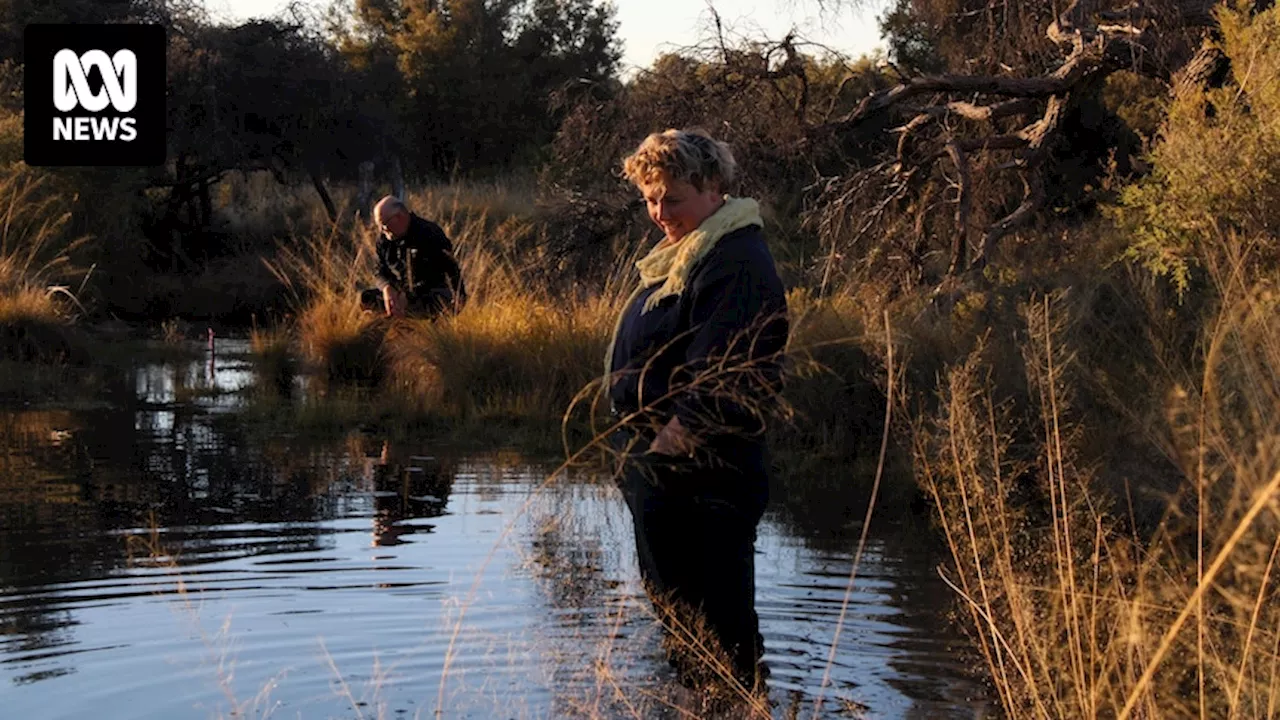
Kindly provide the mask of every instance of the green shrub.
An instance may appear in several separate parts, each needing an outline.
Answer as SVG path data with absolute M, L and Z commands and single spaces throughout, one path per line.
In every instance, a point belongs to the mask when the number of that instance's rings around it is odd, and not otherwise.
M 1224 87 L 1182 90 L 1173 98 L 1161 137 L 1151 153 L 1155 169 L 1151 177 L 1122 191 L 1121 206 L 1112 216 L 1132 235 L 1128 253 L 1158 275 L 1170 277 L 1184 293 L 1193 269 L 1208 257 L 1219 254 L 1224 236 L 1234 232 L 1250 236 L 1274 235 L 1280 225 L 1280 11 L 1275 7 L 1250 18 L 1245 10 L 1221 9 L 1222 49 L 1231 61 L 1231 79 Z M 1273 246 L 1252 260 L 1274 262 L 1277 254 Z

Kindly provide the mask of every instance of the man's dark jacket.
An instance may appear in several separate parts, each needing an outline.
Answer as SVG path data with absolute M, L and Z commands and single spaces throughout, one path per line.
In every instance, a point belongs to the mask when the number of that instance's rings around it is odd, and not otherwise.
M 398 239 L 380 238 L 376 246 L 378 261 L 376 274 L 379 288 L 390 286 L 405 292 L 411 302 L 425 296 L 432 291 L 450 289 L 455 297 L 464 298 L 466 294 L 459 265 L 453 256 L 453 245 L 440 226 L 415 214 L 411 214 L 410 224 L 405 234 Z

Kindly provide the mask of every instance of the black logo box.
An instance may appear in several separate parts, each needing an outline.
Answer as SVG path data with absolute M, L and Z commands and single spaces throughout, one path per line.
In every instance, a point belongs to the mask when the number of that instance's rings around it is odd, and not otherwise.
M 165 27 L 158 25 L 124 24 L 98 25 L 64 24 L 34 24 L 26 26 L 24 36 L 24 160 L 30 166 L 153 166 L 165 164 L 166 156 L 166 125 L 167 41 Z M 58 111 L 54 103 L 54 55 L 64 49 L 70 49 L 79 55 L 91 50 L 100 50 L 111 56 L 120 49 L 132 50 L 137 60 L 137 103 L 131 112 L 119 113 L 110 105 L 95 114 L 79 107 L 68 113 Z M 109 121 L 113 118 L 133 117 L 136 136 L 133 140 L 54 140 L 55 118 L 97 117 Z M 98 72 L 90 70 L 89 79 L 90 88 L 100 92 L 104 82 Z

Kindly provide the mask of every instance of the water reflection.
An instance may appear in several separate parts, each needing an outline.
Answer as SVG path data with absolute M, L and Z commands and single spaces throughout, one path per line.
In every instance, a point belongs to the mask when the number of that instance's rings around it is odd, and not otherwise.
M 102 406 L 76 411 L 0 411 L 0 682 L 7 712 L 44 717 L 233 715 L 273 709 L 302 716 L 428 714 L 439 708 L 446 717 L 672 716 L 699 711 L 696 698 L 682 697 L 660 654 L 657 628 L 635 574 L 629 519 L 610 484 L 574 474 L 546 484 L 547 467 L 506 454 L 459 456 L 426 440 L 396 440 L 357 433 L 321 441 L 241 417 L 253 370 L 232 346 L 216 355 L 140 365 L 117 379 Z M 862 707 L 870 717 L 975 717 L 976 686 L 968 680 L 937 611 L 943 592 L 926 557 L 909 543 L 877 535 L 864 560 L 827 692 L 829 716 Z M 843 598 L 856 524 L 824 529 L 803 526 L 817 511 L 803 493 L 793 493 L 762 523 L 757 564 L 758 606 L 773 674 L 770 685 L 775 714 L 812 702 L 824 675 L 831 636 Z M 332 693 L 339 678 L 350 696 Z
M 431 456 L 413 454 L 410 447 L 403 444 L 393 445 L 392 441 L 383 439 L 377 458 L 370 458 L 366 466 L 365 477 L 369 480 L 374 501 L 373 546 L 392 546 L 408 542 L 402 537 L 419 532 L 430 532 L 431 527 L 405 522 L 414 518 L 435 517 L 444 514 L 452 485 L 454 468 L 451 461 Z

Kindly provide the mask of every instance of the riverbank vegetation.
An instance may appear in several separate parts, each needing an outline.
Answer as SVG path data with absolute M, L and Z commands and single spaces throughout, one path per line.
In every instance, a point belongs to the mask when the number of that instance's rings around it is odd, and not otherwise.
M 175 64 L 171 163 L 160 170 L 34 170 L 17 161 L 20 99 L 5 95 L 0 193 L 0 359 L 47 365 L 77 358 L 75 328 L 112 316 L 154 323 L 177 316 L 251 334 L 266 396 L 288 394 L 298 373 L 317 397 L 341 397 L 330 420 L 361 424 L 376 409 L 386 419 L 532 433 L 575 452 L 602 426 L 588 403 L 614 318 L 651 236 L 641 204 L 616 174 L 617 161 L 650 130 L 703 124 L 734 144 L 745 178 L 737 192 L 760 199 L 772 248 L 788 286 L 792 332 L 783 405 L 772 431 L 783 471 L 808 473 L 834 459 L 831 485 L 871 484 L 879 461 L 889 464 L 887 497 L 925 502 L 952 555 L 946 574 L 1000 704 L 1010 717 L 1272 717 L 1277 704 L 1276 559 L 1280 526 L 1280 342 L 1276 208 L 1280 205 L 1280 11 L 1260 2 L 1137 4 L 1124 12 L 1104 3 L 1074 2 L 1053 21 L 1049 2 L 1021 3 L 993 16 L 982 3 L 897 0 L 883 16 L 889 55 L 857 61 L 810 53 L 797 37 L 751 43 L 721 38 L 668 55 L 623 81 L 610 10 L 587 0 L 497 8 L 456 0 L 444 14 L 394 2 L 338 7 L 339 24 L 295 15 L 228 28 L 195 14 L 161 14 L 211 61 Z M 392 321 L 359 311 L 356 290 L 371 283 L 374 231 L 364 218 L 372 196 L 395 190 L 453 237 L 472 298 L 456 317 Z M 307 71 L 284 92 L 271 77 L 219 75 L 247 65 Z M 277 102 L 237 121 L 231 99 L 254 92 Z M 323 403 L 280 403 L 263 412 L 323 414 Z M 886 457 L 878 455 L 889 387 L 894 389 Z

